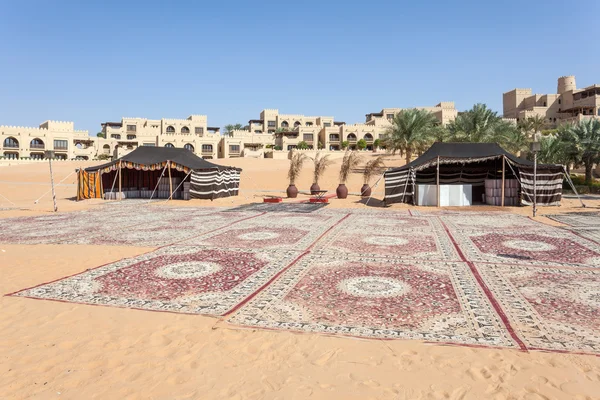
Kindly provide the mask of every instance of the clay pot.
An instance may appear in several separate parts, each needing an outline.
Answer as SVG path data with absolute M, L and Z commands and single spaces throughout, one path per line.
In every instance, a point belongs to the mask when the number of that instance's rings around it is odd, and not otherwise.
M 361 188 L 360 190 L 362 198 L 363 197 L 370 197 L 371 195 L 371 189 L 369 185 L 368 184 L 364 184 Z
M 297 198 L 298 193 L 298 189 L 297 188 L 294 184 L 290 184 L 287 189 L 286 191 L 288 199 L 289 198 Z
M 348 190 L 345 184 L 339 184 L 339 185 L 336 190 L 336 194 L 338 199 L 346 199 L 348 195 Z
M 320 190 L 320 186 L 316 183 L 313 183 L 310 188 L 311 195 L 315 195 Z

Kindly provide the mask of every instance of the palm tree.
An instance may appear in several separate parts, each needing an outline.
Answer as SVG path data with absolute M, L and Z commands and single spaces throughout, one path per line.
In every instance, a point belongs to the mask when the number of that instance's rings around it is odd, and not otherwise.
M 449 124 L 447 128 L 449 141 L 462 142 L 497 143 L 503 147 L 510 148 L 515 152 L 520 150 L 524 150 L 526 146 L 526 138 L 515 125 L 501 118 L 484 104 L 475 104 L 472 109 L 465 112 L 459 113 L 456 119 Z
M 520 121 L 517 126 L 524 134 L 529 135 L 531 134 L 530 141 L 536 141 L 543 128 L 547 126 L 545 118 L 541 116 L 536 114 L 536 115 L 527 118 Z
M 241 130 L 245 127 L 241 124 L 237 123 L 238 124 L 231 124 L 225 125 L 225 130 L 224 134 L 231 137 L 232 135 L 233 137 L 233 131 L 237 130 Z
M 414 153 L 422 152 L 435 141 L 440 129 L 443 129 L 434 115 L 428 111 L 416 109 L 404 110 L 395 115 L 392 121 L 392 126 L 388 128 L 382 141 L 383 145 L 394 154 L 398 151 L 402 155 L 406 155 L 406 163 L 409 163 Z
M 587 119 L 561 129 L 560 133 L 561 139 L 565 142 L 566 152 L 571 160 L 576 164 L 583 164 L 585 168 L 585 178 L 586 184 L 591 184 L 593 179 L 592 174 L 593 166 L 600 161 L 600 120 L 594 119 Z

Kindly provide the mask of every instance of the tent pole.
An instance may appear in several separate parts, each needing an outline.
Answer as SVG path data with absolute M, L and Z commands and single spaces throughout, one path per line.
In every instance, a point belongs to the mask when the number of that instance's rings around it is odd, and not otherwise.
M 120 160 L 119 165 L 119 201 L 123 200 L 122 199 L 122 160 Z
M 168 167 L 169 185 L 170 189 L 170 193 L 169 200 L 171 200 L 173 195 L 172 179 L 171 172 L 171 162 L 169 161 L 167 162 Z
M 440 163 L 440 158 L 438 155 L 437 160 L 437 170 L 436 177 L 437 195 L 437 207 L 440 207 Z
M 505 156 L 503 156 L 502 161 L 502 178 L 501 197 L 501 206 L 504 207 L 505 205 Z

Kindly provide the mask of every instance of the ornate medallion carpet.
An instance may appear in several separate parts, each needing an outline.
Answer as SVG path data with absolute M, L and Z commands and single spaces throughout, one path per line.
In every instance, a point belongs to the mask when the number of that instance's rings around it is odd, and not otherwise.
M 222 208 L 156 207 L 133 203 L 129 206 L 102 207 L 82 212 L 0 220 L 0 243 L 55 243 L 150 246 L 158 250 L 17 292 L 14 296 L 150 310 L 225 316 L 232 325 L 383 339 L 411 339 L 471 346 L 503 347 L 524 350 L 564 351 L 600 354 L 600 244 L 582 231 L 597 231 L 594 226 L 565 229 L 547 226 L 514 214 L 465 212 L 418 213 L 413 210 L 329 209 L 325 207 L 262 205 Z
M 556 221 L 563 224 L 574 227 L 596 227 L 600 228 L 600 213 L 596 212 L 578 212 L 574 213 L 569 213 L 550 215 L 545 216 Z

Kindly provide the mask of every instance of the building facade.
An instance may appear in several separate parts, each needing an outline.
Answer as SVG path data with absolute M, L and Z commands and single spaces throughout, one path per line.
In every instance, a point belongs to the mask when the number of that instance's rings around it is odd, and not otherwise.
M 221 139 L 220 128 L 207 126 L 207 117 L 203 115 L 192 115 L 186 119 L 165 119 L 155 120 L 140 118 L 124 118 L 119 122 L 106 122 L 101 124 L 103 137 L 97 137 L 97 147 L 99 154 L 104 154 L 118 158 L 132 151 L 140 146 L 153 146 L 185 148 L 207 159 L 217 158 L 219 144 Z
M 572 122 L 589 118 L 600 118 L 600 85 L 596 84 L 577 90 L 575 76 L 558 77 L 557 94 L 533 94 L 531 89 L 517 88 L 503 94 L 503 117 L 517 120 L 517 122 L 537 115 L 543 117 L 550 124 L 557 125 L 564 122 Z
M 4 126 L 0 126 L 0 141 L 2 145 L 0 156 L 5 159 L 44 159 L 46 150 L 53 150 L 57 159 L 90 159 L 94 157 L 96 152 L 94 145 L 94 139 L 89 136 L 88 131 L 82 130 L 75 130 L 73 122 L 48 120 L 36 127 Z

